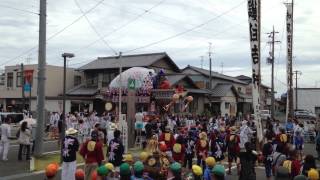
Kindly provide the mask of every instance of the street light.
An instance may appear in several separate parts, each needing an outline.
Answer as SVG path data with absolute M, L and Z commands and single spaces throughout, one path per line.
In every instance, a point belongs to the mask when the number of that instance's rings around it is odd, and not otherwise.
M 63 104 L 62 121 L 62 128 L 61 128 L 62 130 L 61 141 L 60 140 L 61 144 L 65 136 L 65 110 L 66 94 L 66 62 L 67 58 L 73 58 L 75 55 L 72 53 L 63 53 L 62 56 L 64 58 L 64 62 L 63 79 Z M 62 154 L 63 156 L 62 151 L 62 143 L 61 146 L 61 163 L 62 161 Z

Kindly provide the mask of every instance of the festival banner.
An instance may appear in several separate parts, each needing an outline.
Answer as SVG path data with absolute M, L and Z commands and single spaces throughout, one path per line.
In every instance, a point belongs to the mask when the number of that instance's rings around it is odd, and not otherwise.
M 292 97 L 292 93 L 291 89 L 292 85 L 292 79 L 291 81 L 292 75 L 292 47 L 293 43 L 292 42 L 293 24 L 293 4 L 289 3 L 285 4 L 287 8 L 286 22 L 287 36 L 287 97 L 286 114 L 286 118 L 287 120 L 290 112 L 290 104 L 292 104 L 294 103 L 289 101 L 293 100 L 289 97 Z
M 259 141 L 261 142 L 263 137 L 262 133 L 262 129 L 260 113 L 260 76 L 260 27 L 259 22 L 260 20 L 259 13 L 260 0 L 248 0 L 248 18 L 249 22 L 250 42 L 251 53 L 252 67 L 252 89 L 253 107 L 255 119 L 257 123 L 257 136 Z

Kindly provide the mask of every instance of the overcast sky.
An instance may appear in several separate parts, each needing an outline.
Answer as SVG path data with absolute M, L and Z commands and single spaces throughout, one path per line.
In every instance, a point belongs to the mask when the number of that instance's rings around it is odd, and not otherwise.
M 47 63 L 55 65 L 62 65 L 61 52 L 73 52 L 77 56 L 68 63 L 72 67 L 79 67 L 99 56 L 109 56 L 121 51 L 125 54 L 134 53 L 167 52 L 170 57 L 182 68 L 189 64 L 195 66 L 201 67 L 200 56 L 204 56 L 203 67 L 208 69 L 208 41 L 213 44 L 213 70 L 233 76 L 242 74 L 251 76 L 251 65 L 248 33 L 247 0 L 97 0 L 47 0 L 47 38 L 56 35 L 47 42 Z M 38 25 L 38 15 L 23 11 L 39 12 L 38 0 L 1 0 L 0 5 L 0 67 L 22 63 L 37 63 Z M 320 21 L 319 0 L 310 0 L 306 1 L 296 1 L 294 12 L 294 70 L 299 70 L 303 73 L 299 80 L 300 87 L 320 87 L 320 50 Z M 286 89 L 286 43 L 285 20 L 286 9 L 282 0 L 262 0 L 262 59 L 261 59 L 263 84 L 270 85 L 271 66 L 267 65 L 265 60 L 269 53 L 268 38 L 267 33 L 271 31 L 273 24 L 278 33 L 275 39 L 283 42 L 275 45 L 275 56 L 276 60 L 275 71 L 275 89 L 282 94 Z M 174 37 L 175 35 L 195 27 L 203 23 L 203 25 L 187 33 Z M 149 46 L 145 46 L 162 40 L 166 40 Z M 82 12 L 88 12 L 85 17 Z M 32 47 L 36 47 L 28 52 Z M 19 9 L 24 11 L 14 10 Z

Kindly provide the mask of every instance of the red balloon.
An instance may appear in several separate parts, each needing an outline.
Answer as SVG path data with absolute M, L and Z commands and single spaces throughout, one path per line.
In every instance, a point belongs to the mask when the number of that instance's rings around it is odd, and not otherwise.
M 167 147 L 165 143 L 160 143 L 159 147 L 160 151 L 164 152 L 167 151 Z
M 93 171 L 95 172 L 92 172 L 91 176 L 91 180 L 97 180 L 97 175 L 98 177 L 97 171 Z
M 82 169 L 77 169 L 75 175 L 76 180 L 84 180 L 85 173 L 84 172 Z

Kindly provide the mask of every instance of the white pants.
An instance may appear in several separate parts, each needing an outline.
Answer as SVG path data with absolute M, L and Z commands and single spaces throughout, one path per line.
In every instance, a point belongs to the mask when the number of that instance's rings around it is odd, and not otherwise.
M 2 160 L 7 160 L 7 156 L 10 144 L 10 142 L 8 141 L 0 141 L 0 156 L 2 153 Z
M 63 162 L 62 167 L 62 169 L 61 180 L 75 180 L 76 165 L 76 161 L 72 161 L 74 162 Z

